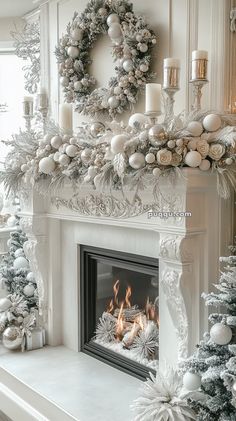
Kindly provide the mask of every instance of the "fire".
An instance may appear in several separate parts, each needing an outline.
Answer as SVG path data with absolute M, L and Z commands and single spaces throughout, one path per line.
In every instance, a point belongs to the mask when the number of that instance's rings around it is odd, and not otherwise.
M 114 309 L 114 305 L 113 300 L 112 298 L 108 306 L 107 311 L 108 313 L 112 313 Z
M 128 288 L 126 290 L 125 303 L 128 308 L 131 308 L 131 304 L 129 299 L 130 299 L 132 292 L 131 288 L 129 285 Z
M 118 339 L 122 338 L 124 330 L 124 326 L 123 315 L 124 302 L 122 302 L 121 305 L 118 316 L 117 321 L 116 331 L 117 339 Z
M 158 319 L 158 318 L 155 305 L 151 302 L 150 301 L 148 296 L 146 304 L 145 309 L 146 316 L 148 320 L 157 321 Z
M 114 297 L 114 302 L 117 307 L 119 306 L 119 302 L 117 296 L 118 298 L 119 289 L 120 285 L 119 284 L 119 280 L 117 280 L 114 285 L 113 287 Z

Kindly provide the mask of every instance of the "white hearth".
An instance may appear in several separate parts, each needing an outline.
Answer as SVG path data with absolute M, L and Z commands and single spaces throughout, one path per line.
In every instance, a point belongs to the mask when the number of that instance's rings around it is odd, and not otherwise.
M 131 216 L 129 207 L 115 201 L 111 205 L 110 197 L 99 194 L 82 186 L 81 191 L 73 192 L 70 186 L 66 186 L 57 193 L 57 198 L 52 201 L 39 195 L 35 189 L 28 190 L 24 193 L 22 207 L 22 224 L 30 238 L 25 250 L 32 263 L 32 268 L 36 273 L 40 296 L 40 303 L 42 315 L 46 324 L 48 344 L 55 346 L 62 344 L 74 351 L 80 351 L 79 292 L 79 245 L 86 245 L 125 252 L 159 259 L 160 271 L 160 365 L 166 361 L 174 366 L 178 359 L 186 357 L 194 348 L 207 324 L 207 314 L 200 297 L 202 291 L 206 291 L 217 278 L 218 272 L 218 256 L 225 251 L 231 240 L 233 208 L 230 200 L 226 201 L 219 198 L 216 187 L 216 176 L 202 173 L 198 170 L 188 169 L 181 172 L 183 176 L 177 179 L 175 185 L 171 185 L 167 179 L 162 180 L 158 194 L 159 210 L 166 212 L 189 212 L 192 216 L 162 218 L 148 214 L 144 209 L 152 208 L 153 201 L 152 190 L 144 192 L 136 209 L 137 216 Z M 122 199 L 116 192 L 117 201 Z

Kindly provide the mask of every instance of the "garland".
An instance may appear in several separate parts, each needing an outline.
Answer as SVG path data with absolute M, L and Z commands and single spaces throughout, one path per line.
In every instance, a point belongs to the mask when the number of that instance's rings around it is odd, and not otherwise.
M 59 66 L 60 81 L 65 95 L 66 102 L 75 102 L 77 111 L 86 115 L 95 116 L 99 114 L 105 114 L 114 117 L 117 113 L 121 114 L 126 109 L 137 102 L 138 93 L 153 76 L 150 71 L 151 57 L 151 51 L 156 42 L 155 34 L 146 24 L 144 18 L 133 13 L 133 5 L 126 0 L 113 1 L 91 0 L 80 17 L 75 12 L 72 22 L 68 24 L 66 33 L 60 40 L 55 52 Z M 92 61 L 89 54 L 99 35 L 108 33 L 112 43 L 112 54 L 114 58 L 116 76 L 111 78 L 108 83 L 108 88 L 101 87 L 95 88 L 96 84 L 95 78 L 89 74 L 88 69 Z
M 125 127 L 122 123 L 113 122 L 106 126 L 99 122 L 91 124 L 85 124 L 79 128 L 77 135 L 63 134 L 58 127 L 50 123 L 47 134 L 42 138 L 41 132 L 21 132 L 13 137 L 12 141 L 6 143 L 11 145 L 11 150 L 5 161 L 5 171 L 1 173 L 0 180 L 4 182 L 6 188 L 10 191 L 16 192 L 27 182 L 38 185 L 41 180 L 49 180 L 47 193 L 60 186 L 65 181 L 71 180 L 76 184 L 87 183 L 100 191 L 124 190 L 125 189 L 138 191 L 152 184 L 154 197 L 160 177 L 180 168 L 187 167 L 198 168 L 202 171 L 216 171 L 218 175 L 218 189 L 221 196 L 229 198 L 231 186 L 236 187 L 235 166 L 236 155 L 235 138 L 235 129 L 236 119 L 232 116 L 198 112 L 189 116 L 187 120 L 182 122 L 182 128 L 178 129 L 180 121 L 178 117 L 173 123 L 170 131 L 163 125 L 151 125 L 146 122 L 140 123 L 140 114 L 134 114 L 129 121 L 129 126 Z M 41 191 L 45 191 L 45 183 Z

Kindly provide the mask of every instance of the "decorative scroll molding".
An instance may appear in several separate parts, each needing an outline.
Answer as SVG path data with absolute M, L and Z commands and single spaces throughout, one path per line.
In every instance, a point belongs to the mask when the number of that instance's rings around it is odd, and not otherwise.
M 181 283 L 181 274 L 174 270 L 166 269 L 162 272 L 161 280 L 162 288 L 165 295 L 167 304 L 174 326 L 176 330 L 178 347 L 178 358 L 181 359 L 186 358 L 188 354 L 188 328 L 189 330 L 188 322 L 187 313 L 183 296 L 181 292 L 180 281 Z
M 160 257 L 164 259 L 177 260 L 177 261 L 186 262 L 192 261 L 193 259 L 192 253 L 190 251 L 189 244 L 190 240 L 187 240 L 186 237 L 174 235 L 166 235 L 160 239 Z

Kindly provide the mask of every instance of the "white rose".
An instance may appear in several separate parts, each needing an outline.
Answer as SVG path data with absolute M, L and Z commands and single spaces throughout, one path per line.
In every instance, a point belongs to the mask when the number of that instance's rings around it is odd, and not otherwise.
M 206 157 L 209 151 L 209 145 L 206 140 L 202 139 L 201 140 L 199 139 L 196 144 L 196 148 L 197 150 L 202 156 L 204 158 Z
M 162 149 L 157 152 L 157 162 L 161 165 L 171 165 L 172 157 L 172 152 L 166 149 Z
M 181 163 L 182 159 L 182 156 L 176 153 L 173 153 L 172 158 L 171 165 L 173 166 L 177 166 Z
M 217 161 L 218 160 L 223 156 L 225 152 L 225 148 L 224 145 L 217 143 L 215 144 L 211 144 L 209 150 L 208 154 L 212 159 Z

